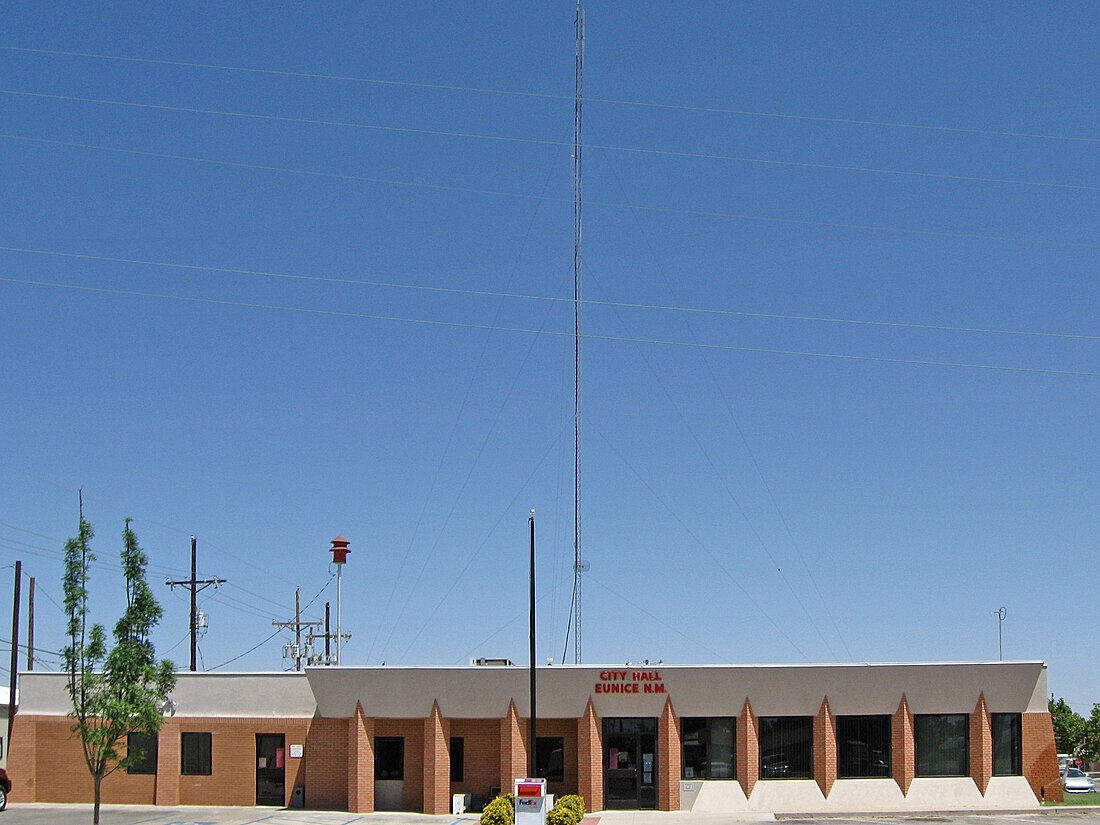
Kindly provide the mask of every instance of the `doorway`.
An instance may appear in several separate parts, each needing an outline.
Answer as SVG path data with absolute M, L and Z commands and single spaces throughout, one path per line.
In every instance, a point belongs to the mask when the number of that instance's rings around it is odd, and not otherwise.
M 261 806 L 285 806 L 285 736 L 281 734 L 256 734 L 256 805 Z
M 654 718 L 604 718 L 603 723 L 605 807 L 609 809 L 656 809 L 657 733 L 658 720 Z

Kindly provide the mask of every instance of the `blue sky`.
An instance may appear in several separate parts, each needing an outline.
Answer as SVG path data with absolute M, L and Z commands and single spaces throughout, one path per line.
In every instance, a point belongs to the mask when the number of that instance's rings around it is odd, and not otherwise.
M 186 665 L 187 594 L 158 583 L 187 572 L 190 534 L 199 537 L 200 574 L 230 580 L 199 598 L 210 624 L 201 646 L 203 665 L 279 670 L 285 634 L 260 644 L 292 611 L 296 585 L 312 619 L 335 594 L 326 548 L 339 532 L 352 541 L 345 583 L 346 664 L 450 664 L 490 655 L 526 662 L 526 512 L 538 510 L 540 659 L 563 660 L 572 576 L 572 225 L 573 6 L 567 3 L 273 5 L 9 4 L 0 43 L 0 365 L 0 564 L 21 558 L 39 585 L 37 643 L 61 648 L 60 546 L 76 529 L 76 490 L 82 486 L 101 561 L 115 563 L 123 517 L 133 516 L 166 612 L 157 647 Z M 584 135 L 583 552 L 583 657 L 586 662 L 796 662 L 996 659 L 998 606 L 1006 606 L 1005 657 L 1049 660 L 1052 689 L 1083 709 L 1099 698 L 1100 669 L 1083 642 L 1096 590 L 1100 296 L 1096 286 L 1100 126 L 1093 81 L 1100 71 L 1095 10 L 1089 3 L 592 3 L 587 9 Z M 113 624 L 122 588 L 107 565 L 94 575 L 96 617 Z

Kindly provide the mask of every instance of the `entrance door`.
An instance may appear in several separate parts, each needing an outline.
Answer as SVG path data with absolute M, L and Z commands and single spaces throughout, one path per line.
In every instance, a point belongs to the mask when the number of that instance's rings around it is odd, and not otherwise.
M 256 734 L 256 805 L 284 806 L 285 802 L 285 736 L 281 734 Z
M 656 786 L 657 718 L 605 718 L 603 722 L 604 744 L 605 805 L 607 809 L 655 809 L 657 801 Z

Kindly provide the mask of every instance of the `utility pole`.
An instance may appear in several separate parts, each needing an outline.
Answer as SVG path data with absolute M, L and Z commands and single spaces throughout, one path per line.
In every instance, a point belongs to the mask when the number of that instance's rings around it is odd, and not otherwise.
M 8 723 L 7 739 L 10 745 L 12 731 L 16 710 L 17 677 L 18 657 L 18 640 L 20 608 L 21 560 L 17 560 L 15 564 L 13 606 L 11 663 L 10 668 L 11 682 L 9 692 Z
M 28 621 L 28 643 L 27 666 L 27 671 L 33 671 L 34 659 L 34 632 L 35 610 L 35 577 L 31 576 L 29 580 Z
M 198 627 L 197 610 L 197 593 L 209 586 L 218 586 L 227 582 L 227 580 L 217 578 L 200 580 L 196 579 L 197 559 L 196 537 L 191 536 L 191 569 L 190 580 L 168 580 L 164 583 L 173 589 L 177 586 L 182 586 L 190 589 L 190 671 L 194 673 L 197 669 L 197 631 Z
M 312 628 L 322 626 L 322 621 L 302 621 L 300 613 L 300 588 L 295 589 L 295 617 L 293 621 L 273 621 L 272 625 L 279 628 L 293 628 L 295 633 L 295 641 L 293 646 L 292 655 L 287 655 L 288 651 L 284 647 L 284 658 L 293 658 L 295 662 L 295 671 L 301 671 L 302 660 L 301 633 L 302 627 L 310 628 L 310 648 L 312 644 Z
M 581 403 L 582 371 L 581 342 L 582 275 L 581 262 L 582 234 L 582 121 L 584 42 L 584 8 L 579 0 L 576 5 L 575 60 L 575 98 L 573 148 L 574 220 L 574 358 L 575 364 L 574 449 L 574 573 L 573 608 L 574 634 L 574 662 L 578 664 L 582 662 L 582 573 L 588 570 L 588 562 L 583 559 L 581 541 Z
M 530 688 L 529 771 L 528 776 L 537 778 L 537 717 L 536 694 L 536 627 L 535 586 L 535 510 L 531 508 L 529 518 L 529 563 L 530 581 L 529 606 L 530 614 L 529 618 L 530 632 L 529 646 Z
M 325 664 L 327 665 L 330 661 L 330 640 L 331 636 L 330 625 L 330 602 L 325 602 L 325 619 L 324 623 L 325 633 Z

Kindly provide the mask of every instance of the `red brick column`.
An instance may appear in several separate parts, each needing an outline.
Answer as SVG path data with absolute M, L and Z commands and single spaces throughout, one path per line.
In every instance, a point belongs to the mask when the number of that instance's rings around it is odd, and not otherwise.
M 37 724 L 34 718 L 17 713 L 15 717 L 11 736 L 8 742 L 7 764 L 10 778 L 13 784 L 12 797 L 18 801 L 36 802 L 35 788 L 36 784 Z
M 585 801 L 588 812 L 602 810 L 604 805 L 603 784 L 603 749 L 601 720 L 595 712 L 591 696 L 583 714 L 578 721 L 577 749 L 578 753 L 578 791 Z
M 818 714 L 814 717 L 813 730 L 813 745 L 814 755 L 813 774 L 823 794 L 827 798 L 837 777 L 836 723 L 826 695 Z
M 908 705 L 907 698 L 904 693 L 892 721 L 892 774 L 902 791 L 903 795 L 907 794 L 915 775 L 915 749 L 913 729 L 913 718 Z
M 990 715 L 982 691 L 975 709 L 970 715 L 969 728 L 970 774 L 982 795 L 986 793 L 993 770 L 992 735 Z
M 737 778 L 747 798 L 751 795 L 754 787 L 759 778 L 759 751 L 758 730 L 756 718 L 752 711 L 748 698 L 746 697 L 741 714 L 737 721 L 736 740 L 737 758 L 736 762 Z
M 513 700 L 509 704 L 507 714 L 501 721 L 500 748 L 501 793 L 506 794 L 512 792 L 514 778 L 526 778 L 528 771 L 528 756 L 525 744 L 525 732 Z
M 669 697 L 659 720 L 657 766 L 658 778 L 658 809 L 666 811 L 678 811 L 680 807 L 680 779 L 682 771 L 682 742 L 680 724 Z
M 374 720 L 365 717 L 361 703 L 357 703 L 355 713 L 348 721 L 347 769 L 348 805 L 349 813 L 369 813 L 374 811 L 375 804 L 374 783 Z
M 1049 801 L 1063 801 L 1063 789 L 1058 768 L 1057 753 L 1051 716 L 1049 712 L 1036 712 L 1021 714 L 1022 760 L 1024 774 L 1037 798 Z
M 154 799 L 156 805 L 174 806 L 179 804 L 179 789 L 181 770 L 181 737 L 179 725 L 175 720 L 168 718 L 163 723 L 158 736 L 157 774 L 155 780 L 155 792 Z
M 449 725 L 441 716 L 438 701 L 434 701 L 430 714 L 424 721 L 423 814 L 450 814 L 450 761 L 448 735 Z

